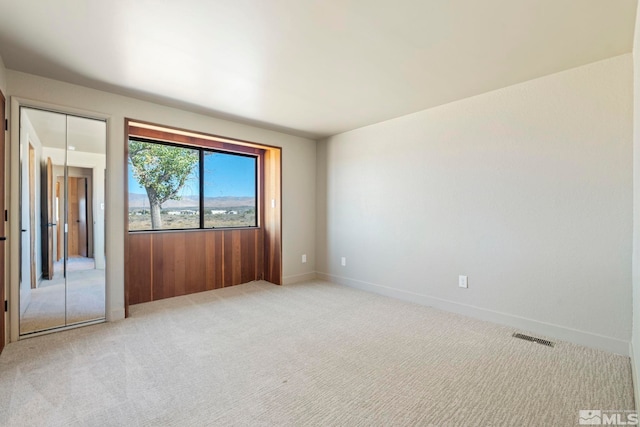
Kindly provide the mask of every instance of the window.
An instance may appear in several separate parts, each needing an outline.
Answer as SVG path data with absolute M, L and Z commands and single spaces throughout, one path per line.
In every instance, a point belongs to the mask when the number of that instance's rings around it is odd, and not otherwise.
M 174 230 L 209 228 L 257 227 L 257 160 L 255 156 L 213 150 L 206 148 L 185 146 L 146 140 L 139 138 L 130 138 L 128 166 L 129 231 Z
M 204 151 L 203 191 L 204 195 L 203 205 L 204 209 L 204 228 L 237 227 L 256 226 L 256 157 L 210 151 Z

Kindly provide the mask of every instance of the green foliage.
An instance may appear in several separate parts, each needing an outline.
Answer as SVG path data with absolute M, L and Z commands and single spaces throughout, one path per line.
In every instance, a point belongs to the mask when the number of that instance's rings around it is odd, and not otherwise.
M 146 189 L 150 204 L 158 206 L 168 200 L 180 200 L 179 192 L 186 183 L 189 176 L 192 172 L 199 159 L 199 154 L 197 150 L 166 145 L 129 140 L 129 159 L 133 168 L 133 175 L 140 185 Z

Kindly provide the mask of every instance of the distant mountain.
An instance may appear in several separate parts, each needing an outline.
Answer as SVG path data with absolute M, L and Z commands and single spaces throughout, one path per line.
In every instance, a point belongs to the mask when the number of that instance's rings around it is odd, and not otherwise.
M 232 197 L 205 197 L 204 202 L 206 207 L 217 208 L 226 208 L 248 206 L 255 206 L 255 199 L 252 197 Z M 181 200 L 170 200 L 162 204 L 162 208 L 180 208 L 197 207 L 199 204 L 199 198 L 190 196 L 181 198 Z M 129 193 L 129 208 L 138 208 L 149 207 L 149 202 L 146 194 L 133 193 Z

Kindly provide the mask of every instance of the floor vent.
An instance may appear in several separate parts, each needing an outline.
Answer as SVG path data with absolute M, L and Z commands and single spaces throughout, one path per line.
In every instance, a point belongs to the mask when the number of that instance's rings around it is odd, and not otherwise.
M 533 342 L 544 345 L 550 347 L 554 347 L 555 343 L 554 343 L 550 341 L 534 337 L 531 336 L 518 333 L 514 333 L 512 336 L 516 338 L 517 338 Z

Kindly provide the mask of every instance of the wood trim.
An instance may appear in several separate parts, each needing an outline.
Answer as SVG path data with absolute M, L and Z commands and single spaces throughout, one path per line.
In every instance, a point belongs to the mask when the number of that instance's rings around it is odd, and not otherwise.
M 183 135 L 210 140 L 216 140 L 248 147 L 253 147 L 263 149 L 276 149 L 280 151 L 281 147 L 262 143 L 257 143 L 252 141 L 229 137 L 203 132 L 198 132 L 182 128 L 172 126 L 160 125 L 155 123 L 139 120 L 129 118 L 125 118 L 125 132 L 128 137 L 127 127 L 153 130 L 158 130 L 162 132 L 167 132 L 173 135 Z
M 276 284 L 282 284 L 281 261 L 281 148 L 183 130 L 173 133 L 171 128 L 150 124 L 153 128 L 137 125 L 143 122 L 125 119 L 125 142 L 131 136 L 154 140 L 253 155 L 258 156 L 258 228 L 143 232 L 129 233 L 125 228 L 125 316 L 129 315 L 129 305 L 245 283 L 250 281 L 264 279 Z M 128 225 L 128 199 L 125 195 L 124 223 Z M 125 171 L 128 171 L 128 144 L 125 143 Z M 126 173 L 124 183 L 124 195 L 128 194 L 128 173 Z M 271 199 L 276 200 L 276 208 L 271 208 Z
M 207 139 L 188 136 L 155 130 L 137 127 L 133 126 L 129 126 L 129 137 L 138 137 L 163 142 L 177 143 L 188 146 L 203 148 L 210 148 L 235 153 L 239 153 L 257 155 L 261 154 L 264 150 L 259 148 L 242 146 L 235 143 L 224 142 Z
M 278 285 L 282 285 L 281 252 L 281 225 L 282 211 L 281 207 L 282 203 L 281 192 L 281 154 L 280 150 L 267 150 L 265 157 L 265 171 L 264 175 L 265 189 L 265 206 L 264 223 L 265 235 L 264 248 L 265 256 L 264 279 L 270 282 Z

